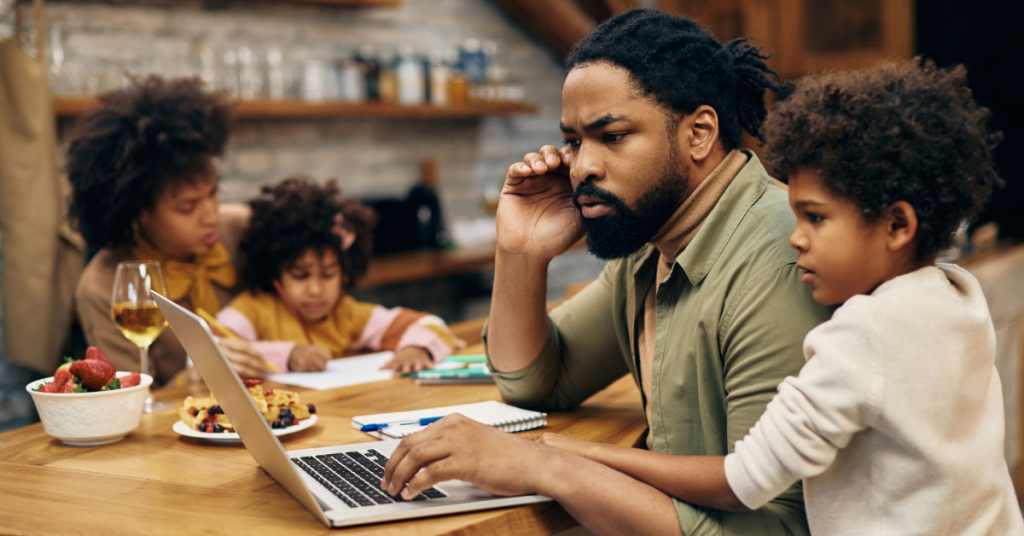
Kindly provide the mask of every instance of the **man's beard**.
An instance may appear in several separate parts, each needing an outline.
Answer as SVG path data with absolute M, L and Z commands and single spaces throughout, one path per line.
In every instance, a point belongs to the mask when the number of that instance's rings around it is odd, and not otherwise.
M 591 182 L 583 182 L 574 192 L 574 205 L 581 210 L 578 198 L 584 195 L 596 197 L 609 204 L 615 210 L 612 215 L 593 218 L 581 218 L 589 252 L 599 258 L 607 260 L 621 258 L 631 255 L 652 239 L 668 220 L 679 206 L 682 194 L 689 182 L 689 168 L 675 166 L 676 156 L 671 153 L 664 167 L 662 175 L 638 200 L 636 210 L 629 209 L 622 200 L 610 193 L 600 189 Z

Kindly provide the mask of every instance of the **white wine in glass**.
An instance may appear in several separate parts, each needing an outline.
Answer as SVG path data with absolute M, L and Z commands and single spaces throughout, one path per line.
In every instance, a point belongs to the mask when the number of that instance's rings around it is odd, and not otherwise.
M 160 264 L 155 261 L 130 261 L 117 264 L 112 294 L 112 318 L 124 336 L 136 345 L 140 349 L 141 372 L 150 375 L 149 368 L 148 349 L 152 343 L 162 332 L 168 323 L 151 296 L 150 290 L 166 295 L 167 289 Z M 155 401 L 151 394 L 145 402 L 144 412 L 151 413 L 174 408 L 171 404 Z

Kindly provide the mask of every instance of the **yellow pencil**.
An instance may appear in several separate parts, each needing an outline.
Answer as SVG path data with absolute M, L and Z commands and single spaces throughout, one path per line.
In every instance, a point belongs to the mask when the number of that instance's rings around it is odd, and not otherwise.
M 215 333 L 233 340 L 242 340 L 235 333 L 221 323 L 214 317 L 204 310 L 200 308 L 196 308 L 196 313 L 205 320 Z M 273 373 L 279 373 L 280 371 L 274 364 L 269 361 L 265 360 L 266 367 Z

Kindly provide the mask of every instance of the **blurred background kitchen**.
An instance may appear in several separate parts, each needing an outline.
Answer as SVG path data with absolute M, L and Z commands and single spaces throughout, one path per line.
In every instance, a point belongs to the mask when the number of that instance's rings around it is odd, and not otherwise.
M 827 69 L 855 68 L 883 59 L 925 54 L 943 65 L 966 63 L 977 100 L 994 111 L 993 125 L 1006 135 L 995 156 L 1008 186 L 997 193 L 979 222 L 963 230 L 957 249 L 945 253 L 971 267 L 988 291 L 1000 345 L 999 363 L 1007 406 L 1007 455 L 1014 473 L 1020 470 L 1021 356 L 1024 352 L 1024 261 L 1024 189 L 1021 182 L 1022 107 L 1017 96 L 1017 32 L 1024 26 L 1019 1 L 988 0 L 969 7 L 954 0 L 617 0 L 46 0 L 39 18 L 31 1 L 0 0 L 0 37 L 43 59 L 47 66 L 57 144 L 62 151 L 76 116 L 94 104 L 93 95 L 123 86 L 129 77 L 151 74 L 200 77 L 208 87 L 229 91 L 240 99 L 239 117 L 220 167 L 222 202 L 245 201 L 265 185 L 295 173 L 338 178 L 346 195 L 364 200 L 384 215 L 375 240 L 376 257 L 356 298 L 435 312 L 451 323 L 484 317 L 489 306 L 496 201 L 507 166 L 544 144 L 559 144 L 560 89 L 565 74 L 561 61 L 574 43 L 604 19 L 632 7 L 650 7 L 689 14 L 724 40 L 750 34 L 775 56 L 769 62 L 784 79 Z M 0 347 L 0 431 L 35 421 L 34 411 L 22 386 L 53 368 L 35 370 Z M 573 284 L 593 280 L 604 264 L 577 247 L 551 264 L 549 300 L 561 300 Z M 0 247 L 0 267 L 12 257 L 2 233 L 17 224 L 11 210 L 21 185 L 0 184 Z M 70 341 L 53 358 L 81 343 L 72 319 L 31 334 L 35 337 Z M 22 312 L 3 302 L 1 329 Z M 18 286 L 17 275 L 7 271 L 0 294 Z M 0 137 L 0 161 L 6 154 Z

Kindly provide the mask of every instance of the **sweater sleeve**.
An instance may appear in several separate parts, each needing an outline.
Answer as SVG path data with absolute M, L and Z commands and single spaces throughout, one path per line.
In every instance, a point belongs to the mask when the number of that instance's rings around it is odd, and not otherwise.
M 223 309 L 217 316 L 217 320 L 224 326 L 240 338 L 251 342 L 251 346 L 262 354 L 265 359 L 276 367 L 279 372 L 288 372 L 290 355 L 297 343 L 290 341 L 273 341 L 259 340 L 254 326 L 250 319 L 239 310 L 230 306 Z
M 375 305 L 357 337 L 354 338 L 353 349 L 388 350 L 396 351 L 406 347 L 422 347 L 429 353 L 435 363 L 442 361 L 453 352 L 465 346 L 464 342 L 456 337 L 440 317 L 399 307 L 389 309 L 379 305 Z
M 726 476 L 730 486 L 742 503 L 753 510 L 759 508 L 799 480 L 820 475 L 832 464 L 839 449 L 844 448 L 856 433 L 871 426 L 877 415 L 884 387 L 881 356 L 877 350 L 871 316 L 840 308 L 831 320 L 811 331 L 805 339 L 804 348 L 808 361 L 797 377 L 788 377 L 779 385 L 778 392 L 747 436 L 736 443 L 734 452 L 725 458 Z

